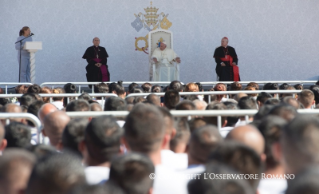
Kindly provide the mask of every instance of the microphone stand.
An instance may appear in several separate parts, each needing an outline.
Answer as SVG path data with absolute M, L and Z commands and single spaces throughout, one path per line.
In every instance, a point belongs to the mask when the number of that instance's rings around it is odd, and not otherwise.
M 25 40 L 25 39 L 30 37 L 34 35 L 35 34 L 31 33 L 32 34 L 16 42 L 15 43 L 15 44 L 20 43 L 20 47 L 19 58 L 19 81 L 20 83 L 21 69 L 21 53 L 22 47 L 21 49 L 22 43 L 22 41 Z

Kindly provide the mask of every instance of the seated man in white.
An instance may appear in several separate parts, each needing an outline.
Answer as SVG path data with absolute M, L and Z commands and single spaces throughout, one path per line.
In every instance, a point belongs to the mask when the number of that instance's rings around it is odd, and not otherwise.
M 159 43 L 159 48 L 156 48 L 153 53 L 151 58 L 156 65 L 155 75 L 153 75 L 154 77 L 153 81 L 169 81 L 178 80 L 179 78 L 179 73 L 177 64 L 175 64 L 175 62 L 180 63 L 181 61 L 180 59 L 174 51 L 173 49 L 167 48 L 166 49 L 167 46 L 165 41 Z

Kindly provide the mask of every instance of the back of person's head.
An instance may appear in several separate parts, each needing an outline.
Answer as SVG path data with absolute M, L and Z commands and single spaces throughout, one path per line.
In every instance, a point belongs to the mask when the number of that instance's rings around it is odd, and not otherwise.
M 105 83 L 100 83 L 94 86 L 94 93 L 109 93 L 109 86 Z
M 318 164 L 319 160 L 317 154 L 319 151 L 319 119 L 313 116 L 307 115 L 298 115 L 290 122 L 284 128 L 282 132 L 281 141 L 282 151 L 285 163 L 286 173 L 297 173 L 306 167 L 312 164 Z
M 284 103 L 277 105 L 272 108 L 268 113 L 268 115 L 273 115 L 278 116 L 284 119 L 289 122 L 290 121 L 297 116 L 298 113 L 296 108 L 288 104 L 282 104 Z
M 280 104 L 280 100 L 276 98 L 271 98 L 267 100 L 264 104 L 267 105 L 279 105 Z
M 141 96 L 136 96 L 134 99 L 133 103 L 134 105 L 138 103 L 144 103 L 142 102 L 148 103 L 146 99 L 147 98 L 145 98 Z
M 262 106 L 258 111 L 257 114 L 254 115 L 254 123 L 255 121 L 259 121 L 262 120 L 267 114 L 268 116 L 269 111 L 275 106 L 273 105 L 266 105 Z
M 151 106 L 140 103 L 135 106 L 126 118 L 126 121 L 124 127 L 125 130 L 124 135 L 125 140 L 127 143 L 130 150 L 140 152 L 147 154 L 160 149 L 165 132 L 165 128 L 163 124 L 164 122 L 164 118 L 162 114 L 155 106 Z
M 179 103 L 180 99 L 180 97 L 179 92 L 172 90 L 168 90 L 170 91 L 165 92 L 164 99 L 164 103 L 165 107 L 167 107 L 169 109 L 175 109 L 177 104 Z
M 296 108 L 297 109 L 299 109 L 301 104 L 300 103 L 300 102 L 295 99 L 296 98 L 289 96 L 285 96 L 287 97 L 282 98 L 282 103 L 288 104 Z
M 176 110 L 196 110 L 196 106 L 195 105 L 192 101 L 188 100 L 184 100 L 182 101 L 176 105 Z
M 141 88 L 142 88 L 144 93 L 151 93 L 152 84 L 151 84 L 147 82 L 143 84 L 142 84 Z
M 101 164 L 101 163 L 108 162 L 112 159 L 111 158 L 120 152 L 120 140 L 122 136 L 123 132 L 122 127 L 121 129 L 117 123 L 117 120 L 112 116 L 101 116 L 92 119 L 90 123 L 86 126 L 84 137 L 85 143 L 89 157 Z
M 319 85 L 316 85 L 312 87 L 311 90 L 314 94 L 315 98 L 315 103 L 316 105 L 319 104 Z
M 162 89 L 160 85 L 153 85 L 151 89 L 151 92 L 154 93 L 158 93 L 162 92 Z
M 92 98 L 88 93 L 84 92 L 78 97 L 78 100 L 84 100 L 88 102 L 92 100 Z
M 135 97 L 133 96 L 128 96 L 130 97 L 126 97 L 125 100 L 125 101 L 127 105 L 132 104 L 134 104 L 134 101 Z
M 287 90 L 290 85 L 288 83 L 284 83 L 280 85 L 279 88 L 281 90 Z
M 54 147 L 50 145 L 41 144 L 37 144 L 35 145 L 30 146 L 26 149 L 29 151 L 34 154 L 34 155 L 37 159 L 37 160 L 47 156 L 53 154 L 57 153 L 57 151 Z
M 128 91 L 132 91 L 134 88 L 139 87 L 139 84 L 138 84 L 134 82 L 130 84 L 129 83 L 128 90 Z
M 27 90 L 27 93 L 38 94 L 40 93 L 41 87 L 39 85 L 35 84 L 34 84 L 30 86 L 29 86 Z
M 78 144 L 84 139 L 84 135 L 85 129 L 88 124 L 88 119 L 80 118 L 75 118 L 71 120 L 70 121 L 66 126 L 64 130 L 63 129 L 62 140 L 63 150 L 71 151 L 81 156 L 81 153 L 78 148 Z
M 266 83 L 263 88 L 263 90 L 278 90 L 279 88 L 278 84 L 276 83 Z
M 226 106 L 227 111 L 228 110 L 237 110 L 239 109 L 237 105 L 239 103 L 235 102 L 227 101 L 222 103 Z M 231 127 L 235 126 L 235 125 L 238 121 L 239 117 L 237 116 L 228 116 L 227 119 L 227 125 L 225 126 L 229 126 Z
M 315 98 L 314 94 L 311 90 L 305 89 L 301 91 L 298 95 L 298 99 L 301 104 L 306 108 L 310 108 L 315 102 Z
M 233 141 L 225 141 L 218 146 L 211 154 L 209 157 L 209 161 L 220 164 L 228 165 L 237 171 L 241 174 L 251 174 L 258 175 L 258 179 L 249 179 L 248 182 L 256 192 L 260 179 L 263 168 L 261 159 L 259 155 L 251 148 L 243 144 Z
M 152 104 L 157 106 L 161 106 L 161 104 L 160 97 L 154 94 L 149 94 L 146 98 L 147 101 Z
M 53 89 L 52 90 L 52 94 L 61 94 L 65 93 L 64 89 L 60 87 L 58 87 Z M 64 98 L 62 97 L 53 97 L 53 99 L 52 97 L 53 101 L 60 101 Z
M 170 141 L 170 148 L 173 152 L 178 153 L 185 153 L 187 148 L 188 143 L 190 138 L 190 129 L 187 120 L 183 118 L 177 118 L 179 119 L 175 119 L 174 126 L 174 127 L 176 130 L 176 132 L 174 136 Z
M 207 105 L 209 105 L 204 101 L 200 100 L 196 99 L 198 100 L 194 100 L 193 102 L 196 108 L 196 110 L 206 110 Z
M 130 93 L 144 93 L 142 89 L 143 88 L 136 87 L 134 88 L 133 89 L 128 92 Z
M 76 111 L 74 112 L 81 111 L 88 111 L 90 110 L 90 106 L 88 102 L 85 100 L 75 100 L 73 101 L 68 104 L 66 108 L 66 112 L 72 112 Z
M 65 84 L 63 88 L 66 94 L 67 93 L 76 93 L 77 91 L 76 90 L 76 86 L 75 85 L 71 83 L 66 83 L 68 84 Z
M 122 98 L 118 97 L 110 97 L 105 101 L 104 110 L 105 111 L 122 111 L 126 110 L 126 104 L 124 100 Z
M 206 170 L 201 174 L 195 178 L 189 181 L 187 188 L 188 188 L 188 194 L 252 194 L 257 192 L 253 190 L 245 179 L 236 178 L 241 174 L 234 170 L 230 167 L 222 164 L 215 164 L 211 163 L 206 166 Z M 236 176 L 233 178 L 215 178 L 216 175 L 231 175 Z
M 206 110 L 226 110 L 227 108 L 223 103 L 219 102 L 214 102 L 207 105 Z M 213 117 L 204 117 L 205 122 L 208 124 L 217 126 L 218 124 L 218 120 L 216 116 L 211 116 Z M 222 117 L 222 122 L 221 124 L 223 128 L 223 124 L 226 124 L 226 118 L 228 117 Z
M 114 84 L 112 88 L 112 92 L 117 94 L 118 96 L 123 95 L 125 95 L 126 94 L 125 89 L 122 85 L 122 82 L 120 81 L 116 84 Z
M 263 118 L 258 126 L 258 127 L 265 140 L 265 147 L 264 152 L 266 155 L 266 168 L 268 169 L 272 169 L 278 166 L 280 163 L 278 158 L 275 158 L 275 156 L 272 149 L 274 143 L 279 143 L 279 142 L 283 127 L 287 124 L 287 121 L 277 116 L 274 116 L 270 115 Z
M 23 192 L 26 188 L 27 183 L 36 159 L 32 154 L 27 151 L 21 149 L 13 148 L 9 148 L 3 152 L 3 154 L 0 159 L 0 183 L 1 193 L 6 194 L 14 194 Z
M 28 107 L 27 112 L 28 113 L 35 115 L 37 117 L 38 117 L 38 113 L 40 109 L 45 103 L 42 101 L 35 101 Z M 33 126 L 34 126 L 33 122 L 32 122 L 28 120 L 27 119 L 28 125 Z
M 23 94 L 20 99 L 20 105 L 24 105 L 28 106 L 34 102 L 35 100 L 36 102 L 36 97 L 34 93 L 25 93 L 27 94 Z
M 188 149 L 188 154 L 190 159 L 194 162 L 198 164 L 205 164 L 207 161 L 209 154 L 216 149 L 216 148 L 223 140 L 223 139 L 218 129 L 214 126 L 210 125 L 207 125 L 195 130 L 191 135 L 191 136 Z
M 85 178 L 84 168 L 81 163 L 81 160 L 73 155 L 64 153 L 55 153 L 47 156 L 39 160 L 35 165 L 32 171 L 28 184 L 26 191 L 26 194 L 44 194 L 42 193 L 51 194 L 66 194 L 73 187 L 78 184 L 85 184 L 86 181 Z
M 72 188 L 70 192 L 67 193 L 70 194 L 125 194 L 123 190 L 118 186 L 113 183 L 107 182 L 105 183 L 107 184 L 98 184 L 94 185 L 84 184 L 78 185 Z
M 195 83 L 188 83 L 185 87 L 185 92 L 199 92 L 199 88 L 197 84 Z
M 234 82 L 230 85 L 230 89 L 231 91 L 242 90 L 242 84 L 241 84 L 238 82 Z
M 15 87 L 15 92 L 18 94 L 24 94 L 25 92 L 24 93 L 25 87 L 25 85 L 19 85 Z
M 28 126 L 21 123 L 15 122 L 11 122 L 10 124 L 5 126 L 5 138 L 7 141 L 7 148 L 11 148 L 9 147 L 16 148 L 26 148 L 31 145 L 31 130 Z
M 194 83 L 198 86 L 199 91 L 202 91 L 203 89 L 203 85 L 199 82 Z
M 7 104 L 3 107 L 1 108 L 1 112 L 10 113 L 22 113 L 22 108 L 23 104 L 22 106 L 18 106 L 18 105 L 13 103 L 9 103 Z M 25 121 L 20 118 L 10 118 L 10 120 L 9 118 L 10 122 L 22 122 Z M 2 121 L 5 126 L 5 120 L 2 120 Z
M 135 194 L 145 194 L 150 193 L 153 187 L 154 180 L 149 178 L 150 174 L 155 173 L 155 168 L 151 160 L 147 156 L 140 154 L 134 153 L 131 153 L 120 156 L 113 159 L 111 164 L 109 180 L 112 183 L 116 184 L 122 188 L 126 193 Z
M 238 102 L 238 107 L 241 109 L 258 109 L 257 106 L 256 102 L 252 97 L 246 96 L 247 97 L 242 97 Z
M 294 176 L 293 180 L 289 180 L 287 189 L 285 193 L 288 194 L 301 194 L 299 193 L 306 194 L 319 194 L 319 185 L 318 181 L 319 177 L 319 170 L 318 166 L 311 166 L 309 167 L 300 173 L 299 173 L 295 176 Z
M 179 92 L 182 92 L 183 90 L 183 86 L 181 82 L 177 80 L 175 80 L 171 82 L 169 86 L 169 89 L 172 90 Z

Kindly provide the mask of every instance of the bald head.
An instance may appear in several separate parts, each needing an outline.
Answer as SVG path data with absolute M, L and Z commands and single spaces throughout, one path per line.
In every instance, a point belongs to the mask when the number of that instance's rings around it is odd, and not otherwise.
M 247 94 L 243 93 L 239 93 L 234 96 L 234 100 L 238 101 L 237 102 L 243 97 L 247 96 Z
M 56 147 L 61 141 L 62 137 L 63 130 L 70 120 L 70 118 L 65 112 L 61 111 L 56 111 L 47 115 L 44 119 L 44 131 L 45 135 L 49 138 L 51 145 Z
M 251 125 L 243 125 L 245 126 L 240 126 L 235 128 L 231 131 L 230 131 L 226 137 L 226 140 L 232 140 L 243 143 L 244 144 L 253 149 L 260 155 L 264 153 L 265 140 L 264 139 L 262 135 L 257 128 Z
M 38 113 L 38 117 L 40 120 L 42 124 L 43 122 L 43 121 L 46 115 L 48 115 L 48 114 L 58 110 L 53 104 L 47 103 L 48 104 L 44 104 L 40 109 Z

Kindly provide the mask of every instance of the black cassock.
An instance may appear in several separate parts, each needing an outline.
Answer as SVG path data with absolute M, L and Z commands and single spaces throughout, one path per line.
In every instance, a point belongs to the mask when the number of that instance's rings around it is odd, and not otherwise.
M 98 63 L 94 60 L 99 59 L 101 64 L 105 66 L 107 66 L 106 67 L 108 78 L 107 82 L 108 81 L 110 80 L 110 75 L 108 70 L 107 59 L 109 57 L 107 52 L 105 48 L 100 46 L 96 47 L 94 46 L 92 46 L 87 48 L 82 58 L 85 59 L 88 63 L 88 65 L 86 67 L 87 75 L 86 73 L 87 81 L 90 82 L 102 82 L 102 75 L 101 68 L 96 66 L 95 64 Z
M 234 77 L 233 68 L 230 63 L 229 61 L 224 61 L 221 59 L 225 58 L 226 55 L 230 55 L 235 63 L 238 65 L 238 60 L 236 52 L 234 48 L 230 46 L 225 47 L 221 46 L 217 48 L 216 48 L 214 53 L 214 57 L 216 62 L 216 69 L 215 69 L 220 81 L 234 81 Z M 224 62 L 226 66 L 221 66 L 221 63 Z

